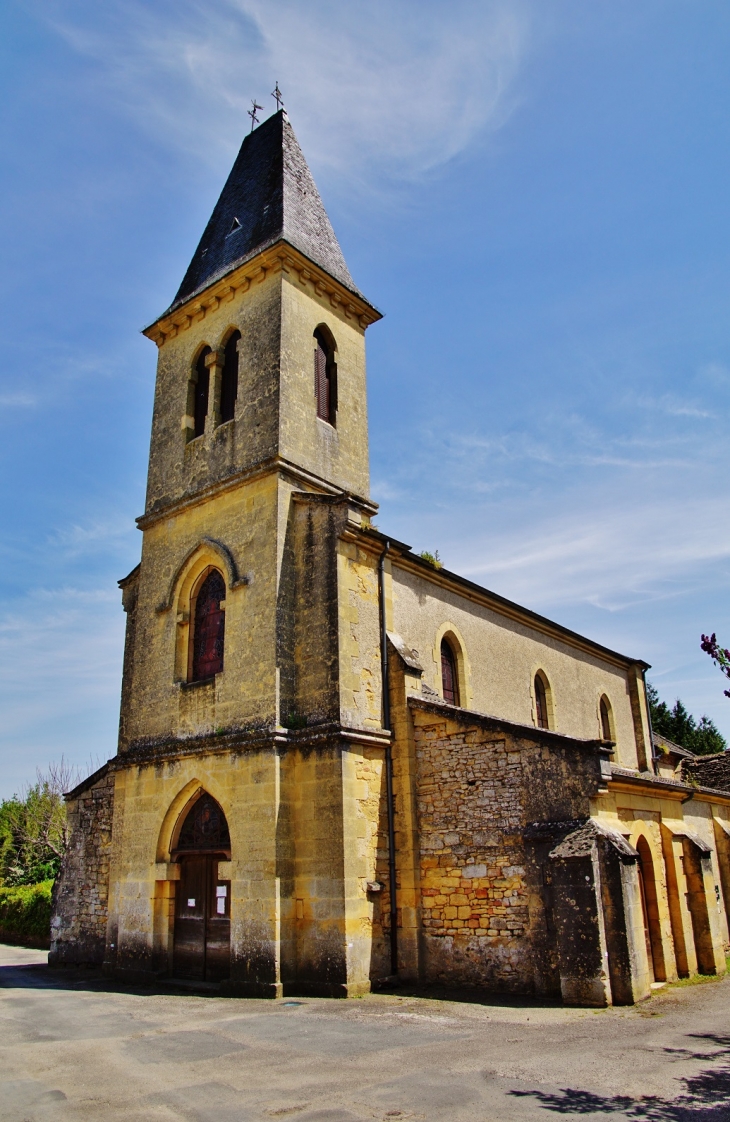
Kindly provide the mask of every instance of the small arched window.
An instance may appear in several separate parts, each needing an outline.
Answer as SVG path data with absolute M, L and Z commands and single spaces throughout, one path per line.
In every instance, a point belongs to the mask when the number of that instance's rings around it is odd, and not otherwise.
M 599 706 L 601 731 L 602 739 L 613 741 L 614 739 L 612 728 L 612 716 L 610 703 L 605 695 L 600 698 Z
M 238 388 L 238 375 L 239 359 L 238 344 L 242 334 L 236 330 L 229 338 L 224 348 L 224 361 L 221 385 L 220 408 L 220 422 L 224 423 L 235 418 L 235 406 Z
M 548 704 L 548 694 L 545 679 L 540 671 L 535 676 L 534 683 L 536 724 L 539 728 L 548 729 L 550 726 Z
M 209 387 L 209 368 L 206 364 L 206 357 L 211 354 L 211 347 L 205 347 L 198 357 L 195 369 L 193 413 L 194 421 L 194 438 L 204 434 L 208 409 Z
M 225 600 L 226 590 L 224 579 L 218 569 L 211 569 L 199 585 L 192 614 L 193 618 L 192 651 L 190 681 L 200 681 L 212 678 L 223 670 L 225 614 L 220 602 Z
M 453 705 L 459 706 L 459 688 L 456 658 L 453 649 L 447 640 L 443 639 L 441 643 L 441 670 L 443 699 Z
M 336 421 L 337 401 L 337 369 L 335 359 L 335 349 L 330 336 L 321 327 L 314 332 L 315 346 L 314 358 L 315 376 L 315 387 L 317 410 L 317 416 L 334 426 Z

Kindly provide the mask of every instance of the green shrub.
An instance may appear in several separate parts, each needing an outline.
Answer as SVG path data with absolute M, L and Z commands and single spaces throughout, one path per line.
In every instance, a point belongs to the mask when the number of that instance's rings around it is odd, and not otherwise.
M 438 550 L 433 553 L 426 551 L 421 551 L 419 555 L 421 559 L 422 559 L 438 570 L 442 568 L 443 564 L 440 558 Z
M 37 884 L 0 888 L 0 942 L 32 947 L 48 948 L 50 943 L 51 897 L 53 881 L 47 880 Z

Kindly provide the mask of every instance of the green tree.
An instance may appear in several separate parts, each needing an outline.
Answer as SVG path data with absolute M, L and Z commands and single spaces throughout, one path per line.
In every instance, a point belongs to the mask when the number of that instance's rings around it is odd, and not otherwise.
M 59 765 L 50 765 L 46 772 L 37 771 L 36 782 L 20 793 L 0 803 L 0 884 L 7 886 L 36 884 L 57 877 L 68 840 L 66 808 L 63 796 L 80 777 L 62 760 Z
M 711 719 L 703 715 L 698 721 L 690 714 L 681 700 L 677 698 L 671 710 L 665 701 L 660 700 L 658 691 L 651 683 L 647 683 L 647 694 L 649 702 L 653 730 L 682 747 L 698 755 L 712 754 L 724 751 L 727 747 L 726 741 Z

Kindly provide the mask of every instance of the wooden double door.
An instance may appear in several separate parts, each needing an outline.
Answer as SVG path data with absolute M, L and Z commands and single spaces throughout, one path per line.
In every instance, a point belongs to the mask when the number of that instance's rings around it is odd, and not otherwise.
M 227 859 L 223 854 L 180 855 L 181 876 L 177 883 L 174 934 L 173 970 L 175 977 L 213 982 L 217 982 L 230 978 L 230 881 L 218 879 L 218 862 Z

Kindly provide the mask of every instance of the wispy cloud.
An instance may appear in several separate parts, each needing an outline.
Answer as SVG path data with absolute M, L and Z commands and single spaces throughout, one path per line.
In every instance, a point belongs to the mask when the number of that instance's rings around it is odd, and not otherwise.
M 0 734 L 0 751 L 4 761 L 0 797 L 11 793 L 33 774 L 34 769 L 64 755 L 72 764 L 84 765 L 89 757 L 107 759 L 115 750 L 115 728 L 121 673 L 124 620 L 116 590 L 65 587 L 33 590 L 19 600 L 6 605 L 0 618 L 0 661 L 3 666 L 0 695 L 3 718 Z
M 379 0 L 336 3 L 332 0 L 280 0 L 275 4 L 254 0 L 182 0 L 174 4 L 112 0 L 98 8 L 92 20 L 88 6 L 71 0 L 58 0 L 52 9 L 36 4 L 35 11 L 61 34 L 70 47 L 94 63 L 98 81 L 111 88 L 118 103 L 161 143 L 214 160 L 240 142 L 252 96 L 265 103 L 265 116 L 273 106 L 268 94 L 278 78 L 294 122 L 314 163 L 337 168 L 338 178 L 383 187 L 383 179 L 411 179 L 453 158 L 485 130 L 501 126 L 519 99 L 514 83 L 529 40 L 528 7 L 519 0 L 498 0 L 485 6 L 476 0 L 455 0 L 450 4 L 398 5 Z
M 612 502 L 587 490 L 574 494 L 556 510 L 539 512 L 539 504 L 524 505 L 517 526 L 498 509 L 487 511 L 477 525 L 486 523 L 488 530 L 471 527 L 451 541 L 446 551 L 435 537 L 447 564 L 500 593 L 541 610 L 552 610 L 560 605 L 586 603 L 613 613 L 638 602 L 671 599 L 701 585 L 709 569 L 730 564 L 730 501 L 723 496 L 701 500 L 677 499 L 669 516 L 666 502 L 657 503 L 649 496 L 615 495 Z M 671 532 L 667 525 L 683 527 L 681 534 Z
M 21 393 L 10 393 L 8 394 L 0 394 L 0 406 L 5 407 L 32 407 L 36 405 L 37 399 L 29 394 Z
M 66 557 L 70 559 L 93 552 L 102 552 L 112 549 L 118 549 L 120 542 L 129 537 L 133 531 L 134 519 L 131 513 L 121 513 L 111 518 L 94 520 L 85 524 L 77 523 L 57 529 L 50 537 L 49 544 L 52 548 L 60 548 Z

